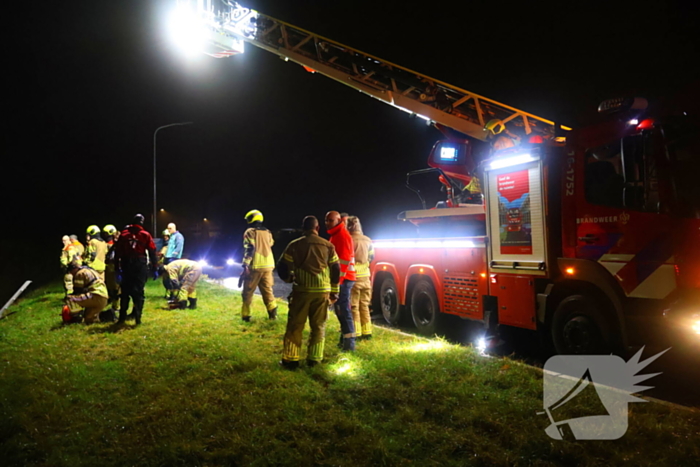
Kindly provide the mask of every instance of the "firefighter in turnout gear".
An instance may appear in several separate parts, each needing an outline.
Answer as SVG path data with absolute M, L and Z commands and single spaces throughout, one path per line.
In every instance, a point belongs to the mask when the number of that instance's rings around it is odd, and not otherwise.
M 275 265 L 272 249 L 274 242 L 271 232 L 263 226 L 263 214 L 257 210 L 252 210 L 246 214 L 245 219 L 250 226 L 244 233 L 243 281 L 242 298 L 243 302 L 241 316 L 244 321 L 250 321 L 251 313 L 250 307 L 252 303 L 255 288 L 259 289 L 268 312 L 269 319 L 277 319 L 277 306 L 273 292 L 274 280 L 272 273 Z
M 363 234 L 361 224 L 359 218 L 355 216 L 350 216 L 347 220 L 347 226 L 353 240 L 354 248 L 356 275 L 356 281 L 351 292 L 351 303 L 353 319 L 357 338 L 368 339 L 372 338 L 372 325 L 369 307 L 371 300 L 371 293 L 370 264 L 374 258 L 374 251 L 372 240 Z
M 150 259 L 152 266 L 155 266 L 156 257 L 155 246 L 150 233 L 143 229 L 144 216 L 137 213 L 132 224 L 127 226 L 121 233 L 115 247 L 115 257 L 118 271 L 122 273 L 120 310 L 118 322 L 122 323 L 126 320 L 130 299 L 133 300 L 133 316 L 137 325 L 141 323 L 141 318 L 145 300 L 144 289 L 148 276 L 149 271 L 148 264 Z
M 196 284 L 202 273 L 202 268 L 199 263 L 191 260 L 183 259 L 179 259 L 171 262 L 163 267 L 163 283 L 165 288 L 173 294 L 175 298 L 170 303 L 170 309 L 183 309 L 187 308 L 192 309 L 197 309 Z
M 102 280 L 105 281 L 105 260 L 108 249 L 108 244 L 101 238 L 99 226 L 91 225 L 86 232 L 87 245 L 84 260 L 84 264 L 97 272 Z
M 103 228 L 104 238 L 108 248 L 105 260 L 105 282 L 109 296 L 108 304 L 110 309 L 105 312 L 105 320 L 115 321 L 117 312 L 120 292 L 120 287 L 117 275 L 115 260 L 115 252 L 114 247 L 120 233 L 114 225 L 108 224 Z
M 70 271 L 73 276 L 73 293 L 69 295 L 66 300 L 66 305 L 70 308 L 73 319 L 69 321 L 74 322 L 78 321 L 77 317 L 80 313 L 79 309 L 84 309 L 84 323 L 91 324 L 97 321 L 100 313 L 107 305 L 108 297 L 107 289 L 104 282 L 95 270 L 85 266 L 81 266 L 78 261 L 72 261 L 69 265 Z
M 280 364 L 286 369 L 296 369 L 299 365 L 303 331 L 308 317 L 311 330 L 308 344 L 307 365 L 312 366 L 323 361 L 325 329 L 329 305 L 338 299 L 340 269 L 338 257 L 332 244 L 318 235 L 319 225 L 316 217 L 308 216 L 303 221 L 302 227 L 304 232 L 302 237 L 291 242 L 287 246 L 277 267 L 278 276 L 284 281 L 293 284 L 293 289 L 289 303 L 288 319 L 283 346 L 283 358 Z
M 76 261 L 82 265 L 82 260 L 75 245 L 71 241 L 68 235 L 62 237 L 63 247 L 60 260 L 65 273 L 64 278 L 64 287 L 67 295 L 73 293 L 73 277 L 68 267 L 71 262 Z

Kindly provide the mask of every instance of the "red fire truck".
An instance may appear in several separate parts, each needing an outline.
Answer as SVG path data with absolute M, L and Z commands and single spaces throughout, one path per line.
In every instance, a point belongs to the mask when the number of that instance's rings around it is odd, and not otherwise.
M 700 154 L 697 115 L 651 112 L 643 98 L 612 99 L 601 104 L 599 124 L 574 130 L 407 69 L 227 1 L 216 9 L 201 2 L 197 12 L 184 12 L 183 17 L 198 19 L 197 29 L 207 35 L 210 56 L 227 57 L 242 53 L 246 42 L 329 77 L 435 125 L 447 138 L 436 143 L 428 159 L 429 168 L 408 175 L 434 171 L 446 189 L 448 199 L 431 208 L 403 212 L 398 217 L 417 226 L 419 238 L 375 241 L 376 258 L 372 265 L 374 304 L 392 325 L 409 315 L 421 334 L 439 333 L 447 314 L 482 323 L 489 334 L 505 325 L 537 331 L 549 339 L 558 353 L 586 354 L 620 351 L 664 335 L 700 340 L 700 185 L 695 179 L 700 172 Z M 478 190 L 471 182 L 474 176 L 480 181 Z

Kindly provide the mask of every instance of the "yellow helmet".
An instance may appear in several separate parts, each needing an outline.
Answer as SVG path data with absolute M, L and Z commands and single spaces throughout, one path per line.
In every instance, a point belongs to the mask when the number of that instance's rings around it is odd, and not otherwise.
M 245 220 L 246 220 L 248 224 L 253 224 L 252 223 L 257 221 L 262 222 L 263 220 L 263 215 L 260 211 L 256 210 L 250 210 L 245 216 Z
M 109 224 L 104 227 L 103 230 L 107 235 L 113 236 L 117 231 L 116 227 L 113 225 Z
M 491 134 L 496 135 L 504 131 L 505 129 L 505 124 L 499 119 L 493 119 L 488 121 L 484 127 L 484 131 L 490 132 Z
M 100 229 L 99 228 L 97 225 L 92 225 L 87 228 L 86 233 L 89 235 L 94 236 L 100 233 Z
M 165 229 L 164 231 L 163 229 L 162 236 L 171 236 L 171 234 L 169 230 L 168 229 Z

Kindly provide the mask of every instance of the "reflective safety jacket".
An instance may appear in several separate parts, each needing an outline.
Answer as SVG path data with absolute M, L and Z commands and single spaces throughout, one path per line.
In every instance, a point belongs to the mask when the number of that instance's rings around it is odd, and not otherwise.
M 370 264 L 374 257 L 374 250 L 372 240 L 368 237 L 359 232 L 352 232 L 352 238 L 354 246 L 354 251 L 356 271 L 356 276 L 357 280 L 370 277 Z
M 104 272 L 105 268 L 105 261 L 109 246 L 101 239 L 95 238 L 91 238 L 86 249 L 86 255 L 83 263 L 98 272 Z
M 289 243 L 284 252 L 280 261 L 277 266 L 278 275 L 284 282 L 294 282 L 294 291 L 300 292 L 323 293 L 338 293 L 340 270 L 338 257 L 332 244 L 328 241 L 318 236 L 317 231 L 306 231 L 303 236 Z
M 272 249 L 274 242 L 271 232 L 260 224 L 245 230 L 243 241 L 244 251 L 243 264 L 254 270 L 267 271 L 274 269 L 275 265 Z
M 77 241 L 72 242 L 78 252 L 79 256 L 83 257 L 85 249 L 85 247 L 80 242 L 76 240 Z
M 341 222 L 339 224 L 328 231 L 330 237 L 330 241 L 334 246 L 340 261 L 340 281 L 341 285 L 346 280 L 355 281 L 356 277 L 354 249 L 352 238 L 346 227 L 345 223 Z
M 105 283 L 93 269 L 83 266 L 73 275 L 73 284 L 74 290 L 72 295 L 77 296 L 82 296 L 82 298 L 87 299 L 94 295 L 98 295 L 108 299 L 109 295 Z
M 74 244 L 69 244 L 62 249 L 60 261 L 62 266 L 67 267 L 70 262 L 74 260 L 81 260 L 80 256 L 77 249 Z

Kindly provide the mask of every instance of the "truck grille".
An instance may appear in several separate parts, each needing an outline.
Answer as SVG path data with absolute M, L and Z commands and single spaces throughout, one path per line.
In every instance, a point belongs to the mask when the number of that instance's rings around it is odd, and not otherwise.
M 477 279 L 472 277 L 443 277 L 443 296 L 444 312 L 464 316 L 477 316 L 481 314 L 481 302 L 478 287 Z

